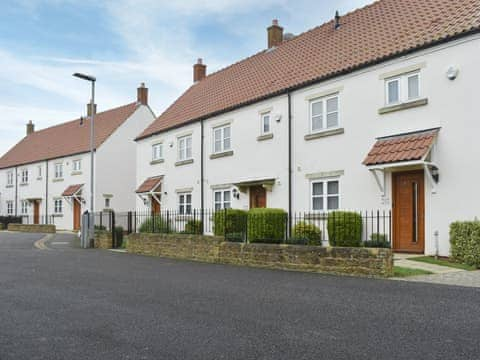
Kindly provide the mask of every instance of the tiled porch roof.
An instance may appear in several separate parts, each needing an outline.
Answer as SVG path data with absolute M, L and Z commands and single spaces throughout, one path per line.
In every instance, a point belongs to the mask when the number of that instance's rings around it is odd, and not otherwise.
M 163 176 L 155 176 L 157 177 L 152 177 L 148 178 L 140 185 L 136 191 L 136 193 L 145 193 L 153 191 L 161 182 L 163 178 Z
M 377 139 L 377 140 L 363 162 L 363 164 L 368 166 L 399 162 L 421 160 L 427 156 L 437 136 L 439 129 L 430 129 L 411 133 L 392 136 Z
M 75 184 L 67 187 L 62 194 L 62 196 L 72 196 L 76 194 L 83 186 L 83 184 Z

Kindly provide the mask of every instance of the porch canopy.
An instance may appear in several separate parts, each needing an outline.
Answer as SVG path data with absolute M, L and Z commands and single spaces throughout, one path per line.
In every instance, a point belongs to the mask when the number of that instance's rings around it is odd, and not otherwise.
M 85 184 L 75 184 L 69 186 L 63 191 L 62 195 L 67 201 L 71 199 L 74 199 L 78 201 L 81 201 L 81 196 L 80 198 L 81 191 L 84 185 Z
M 262 179 L 256 179 L 237 182 L 236 181 L 233 185 L 237 186 L 241 192 L 246 192 L 249 187 L 254 186 L 261 186 L 265 188 L 266 190 L 271 191 L 275 183 L 275 178 L 266 178 Z
M 431 161 L 431 155 L 432 149 L 436 141 L 440 128 L 429 129 L 378 138 L 366 157 L 363 162 L 373 174 L 383 194 L 385 190 L 385 177 L 382 182 L 377 172 L 385 173 L 385 169 L 404 168 L 424 168 L 429 178 L 433 189 L 436 183 L 432 176 L 432 170 L 438 170 L 437 166 Z
M 150 195 L 151 196 L 160 203 L 161 193 L 161 186 L 164 175 L 160 176 L 150 177 L 143 181 L 143 183 L 139 186 L 135 192 L 136 192 L 138 196 L 142 198 L 142 196 L 146 195 Z

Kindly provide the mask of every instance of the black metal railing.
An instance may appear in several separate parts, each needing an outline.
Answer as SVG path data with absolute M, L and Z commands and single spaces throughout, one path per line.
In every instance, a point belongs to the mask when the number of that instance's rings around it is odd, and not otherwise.
M 24 224 L 38 224 L 42 225 L 49 224 L 55 224 L 55 215 L 49 215 L 47 216 L 43 215 L 35 216 L 31 214 L 27 215 L 22 215 L 17 218 L 21 218 L 21 223 Z
M 8 228 L 8 224 L 13 223 L 22 223 L 23 221 L 22 217 L 18 216 L 0 216 L 0 229 L 6 229 Z
M 202 234 L 224 236 L 227 241 L 270 243 L 283 243 L 303 245 L 359 246 L 380 247 L 391 247 L 392 230 L 391 221 L 391 211 L 342 211 L 324 212 L 300 211 L 289 214 L 283 211 L 271 209 L 256 211 L 247 211 L 236 209 L 224 209 L 220 210 L 206 209 L 193 209 L 187 213 L 176 210 L 163 210 L 156 212 L 142 210 L 123 212 L 115 212 L 111 211 L 95 213 L 95 228 L 112 232 L 112 244 L 115 248 L 115 241 L 114 230 L 121 231 L 126 234 L 143 232 L 148 233 L 169 233 Z

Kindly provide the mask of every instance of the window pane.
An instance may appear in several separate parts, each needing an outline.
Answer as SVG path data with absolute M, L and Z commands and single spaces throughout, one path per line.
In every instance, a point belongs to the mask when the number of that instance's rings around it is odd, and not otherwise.
M 338 114 L 339 113 L 335 112 L 327 115 L 327 128 L 337 127 L 338 125 Z
M 313 116 L 321 115 L 323 112 L 323 101 L 320 101 L 312 103 L 312 109 L 311 107 L 312 115 Z
M 230 127 L 225 127 L 224 130 L 224 135 L 223 133 L 224 138 L 229 138 L 230 136 Z
M 186 146 L 187 148 L 191 148 L 192 144 L 192 139 L 191 137 L 187 137 L 186 140 Z
M 313 200 L 313 210 L 323 210 L 323 197 L 314 197 Z
M 221 129 L 215 129 L 214 132 L 214 137 L 215 141 L 220 141 L 221 139 Z
M 419 97 L 419 79 L 418 75 L 414 75 L 409 77 L 408 78 L 408 99 L 414 99 Z
M 226 202 L 230 202 L 230 191 L 224 191 L 224 201 Z
M 336 97 L 327 100 L 327 113 L 331 112 L 335 112 L 338 111 L 338 97 Z
M 395 103 L 399 101 L 399 82 L 400 81 L 396 80 L 388 83 L 388 103 Z
M 224 149 L 222 150 L 229 150 L 231 146 L 231 143 L 230 138 L 225 138 L 224 141 Z
M 222 150 L 221 149 L 222 144 L 221 140 L 217 140 L 219 141 L 215 141 L 214 150 L 214 152 L 218 152 Z
M 332 194 L 338 194 L 339 192 L 338 181 L 329 181 L 327 187 L 327 192 L 329 195 Z
M 186 196 L 186 202 L 189 204 L 191 204 L 192 196 L 193 195 L 189 194 L 187 195 Z
M 215 203 L 215 211 L 217 211 L 221 209 L 221 204 L 219 203 Z
M 337 196 L 329 196 L 327 199 L 327 209 L 330 210 L 335 210 L 339 208 L 339 197 Z
M 323 183 L 321 182 L 317 182 L 319 183 L 313 183 L 312 186 L 313 186 L 312 190 L 312 194 L 315 195 L 323 195 Z
M 314 117 L 312 117 L 312 129 L 313 131 L 322 129 L 322 122 L 323 120 L 321 115 Z
M 229 202 L 225 202 L 224 205 L 225 210 L 226 209 L 230 209 L 231 207 L 231 203 Z

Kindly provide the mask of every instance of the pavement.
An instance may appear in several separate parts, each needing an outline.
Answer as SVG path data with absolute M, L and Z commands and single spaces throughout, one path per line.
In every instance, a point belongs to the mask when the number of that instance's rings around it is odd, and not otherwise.
M 75 247 L 75 235 L 61 234 L 43 240 L 44 249 L 33 245 L 45 237 L 41 234 L 16 234 L 1 232 L 0 239 L 0 360 L 21 359 L 249 359 L 423 359 L 478 359 L 480 351 L 478 336 L 480 332 L 480 289 L 476 288 L 280 271 L 174 260 L 119 253 L 103 250 L 83 250 Z

